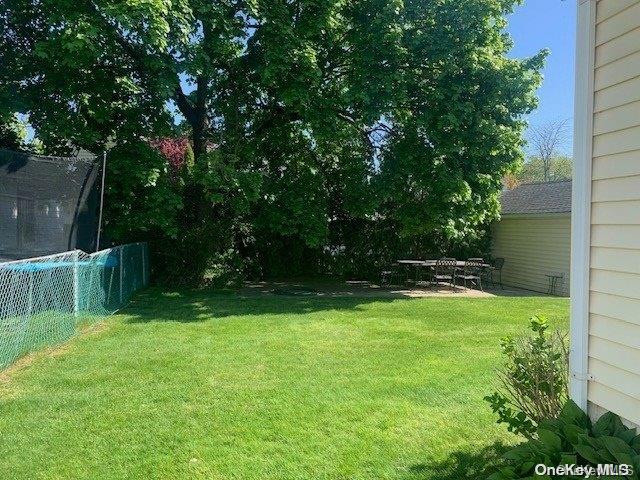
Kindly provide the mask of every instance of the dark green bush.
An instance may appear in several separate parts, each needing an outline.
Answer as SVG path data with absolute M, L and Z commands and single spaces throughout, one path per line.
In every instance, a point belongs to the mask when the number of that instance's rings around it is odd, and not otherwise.
M 557 419 L 540 422 L 536 430 L 537 437 L 515 447 L 503 456 L 504 464 L 488 477 L 488 480 L 505 480 L 554 477 L 541 477 L 536 475 L 535 466 L 541 464 L 551 467 L 570 465 L 597 468 L 598 465 L 629 465 L 633 471 L 624 476 L 610 477 L 593 475 L 592 478 L 617 478 L 640 479 L 640 438 L 635 429 L 626 427 L 617 415 L 608 412 L 593 424 L 589 418 L 573 401 L 569 400 L 564 406 Z M 586 478 L 582 476 L 564 476 L 561 478 Z

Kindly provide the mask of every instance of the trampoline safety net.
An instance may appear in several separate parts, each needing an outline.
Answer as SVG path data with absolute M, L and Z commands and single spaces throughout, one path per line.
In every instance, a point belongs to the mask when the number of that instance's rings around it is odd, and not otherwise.
M 25 354 L 43 347 L 57 344 L 73 336 L 82 326 L 94 323 L 125 305 L 135 291 L 147 285 L 149 281 L 148 245 L 142 243 L 124 245 L 90 254 L 77 250 L 43 257 L 0 263 L 0 370 Z
M 94 157 L 46 157 L 4 150 L 0 150 L 0 261 L 28 258 L 78 249 L 91 252 L 96 250 L 100 197 L 102 161 Z

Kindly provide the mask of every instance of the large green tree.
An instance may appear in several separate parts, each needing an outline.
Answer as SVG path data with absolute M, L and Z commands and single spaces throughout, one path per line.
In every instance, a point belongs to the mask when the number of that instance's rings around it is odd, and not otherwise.
M 506 57 L 512 43 L 505 31 L 505 17 L 518 2 L 510 0 L 475 0 L 441 1 L 406 0 L 404 13 L 404 44 L 407 52 L 402 81 L 405 97 L 390 114 L 391 129 L 382 156 L 380 182 L 385 216 L 394 221 L 405 240 L 404 248 L 413 249 L 415 254 L 444 253 L 474 241 L 484 234 L 484 227 L 498 215 L 498 195 L 503 175 L 517 167 L 523 160 L 522 135 L 526 125 L 522 117 L 537 106 L 535 92 L 541 81 L 539 71 L 546 55 L 544 51 L 529 59 L 519 60 Z
M 370 259 L 386 242 L 376 238 L 374 248 L 369 242 L 377 229 L 398 244 L 418 243 L 425 238 L 439 238 L 443 242 L 477 236 L 483 225 L 494 216 L 500 177 L 521 159 L 522 115 L 533 108 L 543 54 L 524 61 L 506 59 L 510 41 L 503 32 L 504 17 L 519 0 L 14 0 L 0 3 L 0 90 L 16 100 L 15 111 L 26 112 L 45 147 L 61 150 L 71 144 L 97 151 L 112 143 L 118 144 L 111 172 L 112 233 L 116 237 L 154 235 L 166 254 L 168 270 L 181 269 L 197 280 L 213 256 L 233 250 L 265 267 L 268 255 L 291 255 L 285 265 L 294 265 L 302 258 L 318 259 L 326 252 L 365 252 Z M 157 157 L 142 145 L 150 139 L 185 134 L 191 138 L 194 164 L 177 172 L 159 166 Z M 153 210 L 165 190 L 168 201 L 146 224 L 140 212 Z M 142 205 L 130 192 L 145 192 Z

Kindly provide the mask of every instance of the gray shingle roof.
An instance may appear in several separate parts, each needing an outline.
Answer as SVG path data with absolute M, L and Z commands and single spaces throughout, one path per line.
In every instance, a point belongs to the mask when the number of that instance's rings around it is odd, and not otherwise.
M 513 189 L 503 191 L 501 199 L 502 211 L 502 215 L 517 214 L 567 213 L 571 212 L 572 185 L 571 180 L 523 184 Z

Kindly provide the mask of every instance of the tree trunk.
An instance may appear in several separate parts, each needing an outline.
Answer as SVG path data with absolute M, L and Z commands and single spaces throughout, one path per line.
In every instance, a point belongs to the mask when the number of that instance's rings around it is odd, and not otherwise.
M 196 165 L 203 159 L 206 152 L 206 142 L 203 125 L 192 125 L 192 139 L 194 158 Z
M 180 217 L 181 230 L 180 235 L 181 248 L 190 248 L 189 254 L 184 256 L 182 267 L 184 272 L 191 272 L 186 275 L 191 276 L 190 281 L 194 283 L 199 283 L 205 267 L 214 251 L 214 247 L 211 243 L 213 238 L 211 227 L 211 204 L 206 201 L 205 189 L 199 178 L 190 177 L 185 186 L 183 196 L 184 208 Z M 197 89 L 194 95 L 190 98 L 185 95 L 180 86 L 176 87 L 174 98 L 179 109 L 191 127 L 191 138 L 195 164 L 200 165 L 204 162 L 207 151 L 207 141 L 209 125 L 206 106 L 206 79 L 199 77 L 197 81 Z
M 548 182 L 550 178 L 551 159 L 542 159 L 543 167 L 543 178 L 545 182 Z
M 207 95 L 208 79 L 200 75 L 197 79 L 197 88 L 195 97 L 194 115 L 193 121 L 190 122 L 193 134 L 193 145 L 194 155 L 196 163 L 203 158 L 207 151 L 206 136 L 209 125 L 207 113 Z

